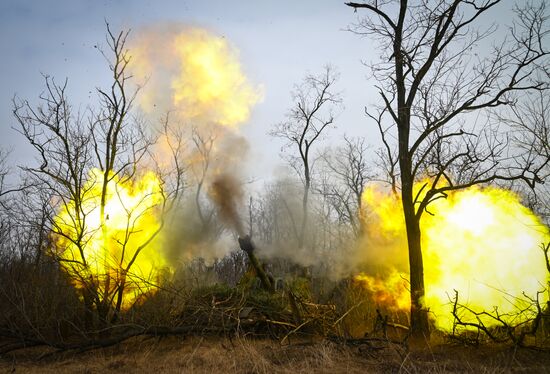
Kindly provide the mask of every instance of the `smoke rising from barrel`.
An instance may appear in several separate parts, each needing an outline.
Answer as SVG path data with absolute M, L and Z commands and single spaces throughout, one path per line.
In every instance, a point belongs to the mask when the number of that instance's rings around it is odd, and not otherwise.
M 243 199 L 243 192 L 240 183 L 234 176 L 227 174 L 220 174 L 213 180 L 209 190 L 209 196 L 217 207 L 221 220 L 230 226 L 237 233 L 239 237 L 245 237 L 245 232 L 239 213 L 239 209 L 242 205 Z

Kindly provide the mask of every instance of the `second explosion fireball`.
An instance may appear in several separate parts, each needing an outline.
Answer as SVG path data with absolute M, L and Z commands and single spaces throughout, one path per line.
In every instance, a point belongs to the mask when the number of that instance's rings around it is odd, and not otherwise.
M 533 212 L 521 204 L 518 196 L 510 191 L 493 187 L 485 188 L 472 187 L 465 190 L 450 193 L 446 199 L 438 199 L 429 206 L 430 214 L 423 215 L 421 224 L 426 296 L 424 302 L 437 326 L 447 331 L 453 328 L 452 308 L 455 289 L 458 293 L 460 302 L 477 311 L 497 311 L 502 315 L 510 314 L 509 318 L 523 307 L 523 293 L 532 297 L 545 288 L 548 276 L 543 253 L 540 246 L 550 239 L 548 230 Z M 410 306 L 407 257 L 407 243 L 404 218 L 399 197 L 369 187 L 363 194 L 365 235 L 361 244 L 365 262 L 373 264 L 370 272 L 356 276 L 356 280 L 369 289 L 379 304 L 393 310 L 407 311 Z

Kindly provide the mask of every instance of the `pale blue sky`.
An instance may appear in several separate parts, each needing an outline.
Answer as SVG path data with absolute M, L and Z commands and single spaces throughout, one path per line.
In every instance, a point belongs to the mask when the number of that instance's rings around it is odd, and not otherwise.
M 43 88 L 41 73 L 49 74 L 60 80 L 69 77 L 69 89 L 74 105 L 86 106 L 94 87 L 107 81 L 108 73 L 105 62 L 93 45 L 104 42 L 105 27 L 104 20 L 108 20 L 114 29 L 129 28 L 137 31 L 144 26 L 166 22 L 175 22 L 207 28 L 228 38 L 240 51 L 242 66 L 252 82 L 263 85 L 265 90 L 264 101 L 255 108 L 248 124 L 242 130 L 253 144 L 252 153 L 256 164 L 252 166 L 252 176 L 267 178 L 279 162 L 280 143 L 266 135 L 271 125 L 282 120 L 285 112 L 290 105 L 290 90 L 306 73 L 319 71 L 325 63 L 332 63 L 341 73 L 339 88 L 343 93 L 345 109 L 336 122 L 338 128 L 327 144 L 343 133 L 367 137 L 370 143 L 378 143 L 374 124 L 368 122 L 363 113 L 364 105 L 376 100 L 376 95 L 367 79 L 367 70 L 360 61 L 374 59 L 376 53 L 369 41 L 344 30 L 358 16 L 341 1 L 324 0 L 290 1 L 230 1 L 216 0 L 194 1 L 108 1 L 62 0 L 58 1 L 0 0 L 0 83 L 0 148 L 12 148 L 12 162 L 32 162 L 32 157 L 22 137 L 10 128 L 16 125 L 11 112 L 11 99 L 15 93 L 20 97 L 35 100 Z M 501 14 L 512 5 L 512 1 L 506 1 L 500 7 Z

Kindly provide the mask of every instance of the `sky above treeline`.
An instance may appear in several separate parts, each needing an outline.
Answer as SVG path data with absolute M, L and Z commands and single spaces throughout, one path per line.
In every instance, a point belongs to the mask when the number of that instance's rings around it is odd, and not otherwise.
M 166 24 L 172 24 L 204 28 L 227 39 L 238 50 L 243 71 L 253 84 L 262 86 L 263 100 L 253 108 L 251 118 L 239 129 L 251 145 L 251 178 L 266 180 L 276 172 L 282 162 L 279 157 L 281 142 L 267 134 L 274 123 L 281 122 L 291 103 L 290 91 L 308 73 L 321 72 L 324 65 L 332 64 L 341 75 L 336 89 L 342 93 L 344 108 L 335 121 L 336 127 L 325 141 L 325 145 L 336 144 L 343 134 L 365 137 L 375 148 L 379 142 L 375 124 L 368 121 L 364 114 L 364 107 L 377 101 L 374 82 L 368 80 L 368 71 L 363 63 L 376 59 L 377 53 L 372 42 L 346 30 L 362 13 L 356 13 L 341 1 L 229 1 L 217 0 L 193 1 L 141 1 L 137 0 L 107 1 L 61 0 L 57 1 L 1 0 L 0 5 L 0 83 L 0 148 L 11 150 L 10 161 L 12 165 L 33 163 L 33 153 L 23 136 L 16 131 L 17 125 L 12 113 L 14 95 L 34 103 L 44 88 L 43 74 L 51 75 L 60 83 L 67 77 L 69 97 L 76 108 L 84 108 L 98 100 L 94 88 L 109 83 L 109 70 L 96 45 L 105 45 L 105 22 L 110 23 L 112 30 L 131 30 L 130 38 L 145 28 Z M 496 20 L 508 14 L 514 2 L 505 0 L 490 16 Z

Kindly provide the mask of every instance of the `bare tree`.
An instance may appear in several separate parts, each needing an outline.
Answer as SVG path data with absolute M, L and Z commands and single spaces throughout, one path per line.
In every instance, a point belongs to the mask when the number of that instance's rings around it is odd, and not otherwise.
M 92 137 L 93 149 L 100 169 L 102 173 L 101 183 L 100 210 L 100 225 L 102 232 L 102 236 L 105 241 L 104 246 L 108 246 L 107 224 L 108 215 L 105 210 L 108 196 L 114 192 L 108 190 L 116 185 L 112 182 L 121 177 L 125 180 L 131 180 L 135 175 L 139 161 L 145 156 L 148 149 L 153 141 L 147 137 L 141 126 L 136 121 L 132 123 L 128 120 L 136 92 L 129 94 L 127 88 L 127 81 L 131 77 L 127 72 L 130 57 L 125 45 L 128 32 L 113 34 L 107 24 L 107 44 L 113 58 L 102 51 L 103 55 L 109 64 L 113 79 L 110 87 L 106 90 L 99 88 L 100 109 L 91 123 L 89 131 Z M 100 315 L 106 316 L 111 298 L 110 291 L 117 293 L 114 319 L 118 314 L 122 301 L 127 274 L 124 268 L 120 274 L 120 278 L 113 281 L 119 284 L 111 290 L 110 283 L 110 276 L 112 272 L 107 263 L 105 272 L 106 276 L 105 286 Z M 123 245 L 127 245 L 127 239 Z M 130 263 L 135 261 L 131 258 Z
M 326 198 L 337 212 L 340 221 L 350 224 L 355 235 L 359 235 L 361 229 L 361 225 L 359 221 L 359 213 L 362 207 L 362 195 L 367 183 L 374 178 L 367 163 L 367 146 L 364 138 L 351 138 L 344 136 L 344 144 L 336 148 L 333 152 L 324 154 L 323 157 L 328 170 L 322 177 L 321 189 L 320 193 Z
M 506 113 L 494 113 L 499 120 L 510 122 L 513 130 L 515 143 L 521 149 L 525 151 L 529 151 L 533 154 L 540 160 L 550 160 L 550 99 L 546 91 L 538 91 L 527 95 L 521 100 L 512 105 Z M 528 189 L 517 187 L 527 200 L 529 207 L 539 214 L 544 220 L 546 224 L 549 224 L 550 214 L 550 193 L 548 185 L 546 183 L 537 184 L 534 189 Z M 538 176 L 544 182 L 546 182 L 550 176 L 550 170 L 549 165 L 543 164 Z
M 386 181 L 390 184 L 393 195 L 398 195 L 398 188 L 397 181 L 399 176 L 398 173 L 398 165 L 397 148 L 391 144 L 391 131 L 393 124 L 385 127 L 384 121 L 387 109 L 383 104 L 376 107 L 377 111 L 376 115 L 372 114 L 365 107 L 365 114 L 370 118 L 376 122 L 380 136 L 383 145 L 376 151 L 378 167 L 382 170 L 382 181 Z
M 195 127 L 192 130 L 191 138 L 195 146 L 196 155 L 191 157 L 191 170 L 193 171 L 196 182 L 195 199 L 195 204 L 198 216 L 204 229 L 211 223 L 214 211 L 212 209 L 205 213 L 201 201 L 204 185 L 210 169 L 212 158 L 212 152 L 216 139 L 216 135 L 212 132 L 205 135 Z
M 391 131 L 397 140 L 397 161 L 402 203 L 407 230 L 411 291 L 411 331 L 414 338 L 429 337 L 428 310 L 422 301 L 425 294 L 421 242 L 420 219 L 430 203 L 450 191 L 499 180 L 523 180 L 532 185 L 537 181 L 537 172 L 541 169 L 529 150 L 520 156 L 512 154 L 509 140 L 499 127 L 488 120 L 487 110 L 504 107 L 514 103 L 519 95 L 548 88 L 548 80 L 543 80 L 537 72 L 548 63 L 546 16 L 545 2 L 529 3 L 516 9 L 517 19 L 501 43 L 488 48 L 484 45 L 497 28 L 493 24 L 484 29 L 474 27 L 481 17 L 495 8 L 501 0 L 483 0 L 479 1 L 449 0 L 410 2 L 405 0 L 346 3 L 355 10 L 364 9 L 369 13 L 351 30 L 376 39 L 381 58 L 370 66 L 382 104 L 370 117 L 375 119 L 388 145 L 391 138 L 386 135 Z M 415 183 L 426 177 L 430 180 L 417 189 Z M 390 146 L 388 154 L 393 156 Z
M 342 100 L 339 94 L 333 90 L 338 76 L 330 66 L 326 66 L 322 74 L 318 75 L 307 75 L 301 84 L 296 86 L 292 94 L 292 99 L 295 103 L 288 113 L 286 121 L 275 125 L 270 133 L 272 136 L 281 138 L 286 141 L 285 147 L 294 149 L 292 153 L 287 154 L 289 163 L 303 181 L 302 215 L 298 233 L 298 245 L 301 249 L 304 244 L 305 234 L 308 221 L 308 204 L 312 181 L 314 158 L 312 152 L 316 143 L 320 140 L 322 134 L 334 123 L 335 110 Z
M 130 57 L 125 47 L 127 32 L 113 33 L 107 24 L 107 35 L 108 53 L 102 52 L 108 62 L 112 78 L 112 85 L 106 90 L 98 88 L 99 107 L 89 109 L 89 117 L 73 112 L 66 93 L 67 81 L 60 85 L 46 76 L 46 92 L 40 96 L 42 104 L 35 108 L 26 101 L 14 99 L 14 115 L 19 123 L 21 132 L 38 153 L 41 166 L 25 168 L 39 189 L 47 190 L 50 195 L 49 200 L 57 214 L 49 217 L 48 225 L 57 239 L 64 244 L 50 251 L 79 286 L 88 312 L 87 319 L 91 322 L 91 311 L 95 309 L 100 323 L 116 322 L 122 306 L 123 298 L 129 287 L 135 281 L 140 281 L 132 272 L 132 268 L 141 254 L 159 234 L 164 225 L 164 216 L 182 190 L 182 168 L 176 163 L 176 182 L 170 189 L 162 175 L 158 175 L 159 182 L 156 190 L 148 193 L 132 206 L 123 198 L 123 185 L 135 183 L 155 137 L 148 135 L 143 125 L 132 113 L 132 105 L 136 92 L 130 94 L 127 87 L 130 77 L 127 72 Z M 110 224 L 108 206 L 109 199 L 118 199 L 123 212 L 126 230 L 112 238 L 108 232 Z M 138 226 L 140 218 L 154 210 L 159 212 L 160 223 L 145 236 L 141 236 Z M 99 238 L 103 241 L 101 245 L 103 256 L 99 259 L 91 244 Z M 91 262 L 102 261 L 103 271 L 94 272 Z M 179 155 L 181 143 L 171 144 L 172 155 Z M 98 228 L 93 215 L 98 210 Z

